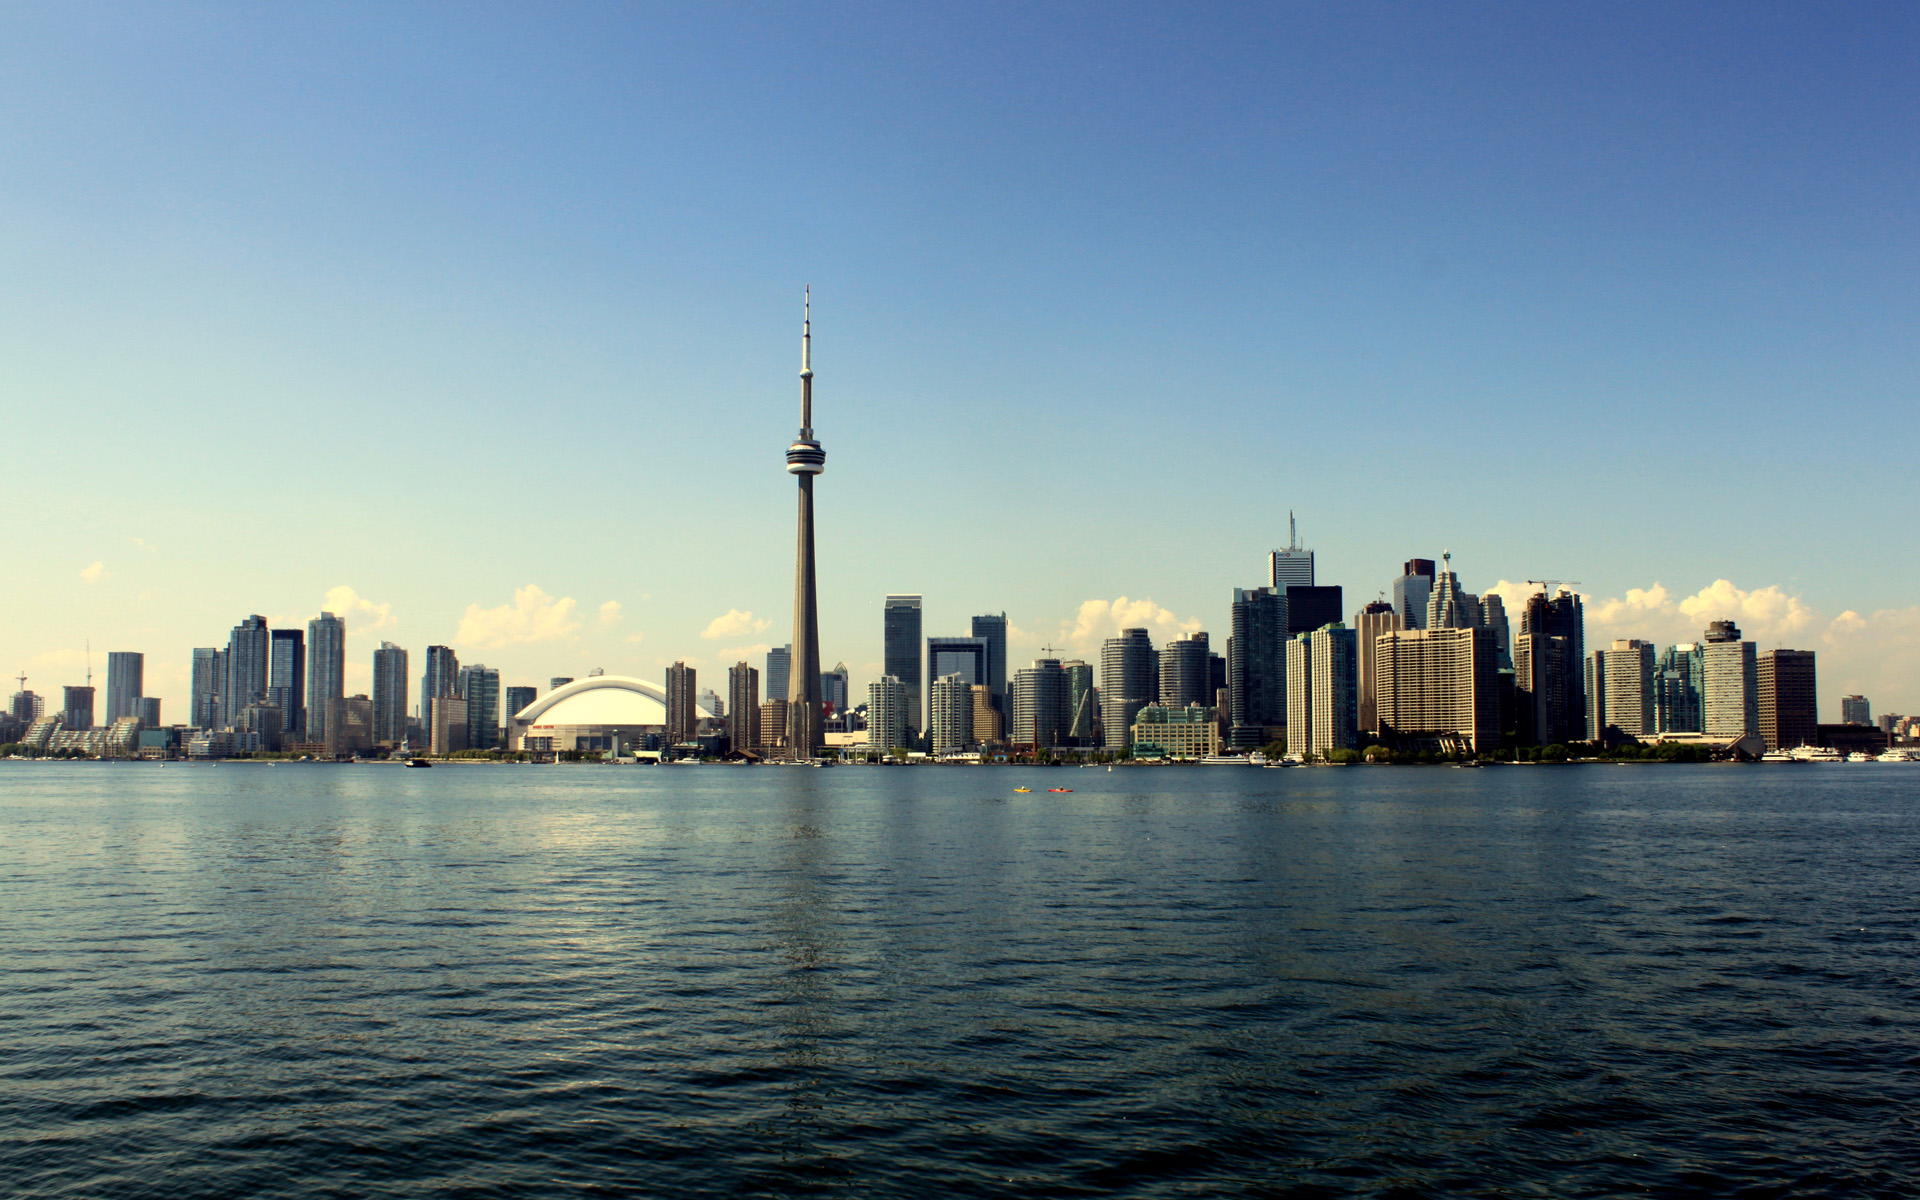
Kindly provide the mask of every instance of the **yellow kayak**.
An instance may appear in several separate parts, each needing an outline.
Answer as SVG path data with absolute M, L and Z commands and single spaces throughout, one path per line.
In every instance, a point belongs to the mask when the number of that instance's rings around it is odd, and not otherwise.
M 1028 787 L 1018 787 L 1013 790 L 1017 793 L 1028 793 L 1032 791 L 1032 789 Z

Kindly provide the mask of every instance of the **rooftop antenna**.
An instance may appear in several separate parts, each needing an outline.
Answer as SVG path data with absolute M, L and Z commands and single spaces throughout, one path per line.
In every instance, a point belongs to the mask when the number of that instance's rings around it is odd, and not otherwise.
M 86 682 L 88 687 L 91 688 L 91 669 L 90 646 L 90 638 L 86 642 L 86 651 L 87 665 Z
M 1297 535 L 1295 519 L 1293 510 L 1289 510 L 1289 550 L 1298 550 Z

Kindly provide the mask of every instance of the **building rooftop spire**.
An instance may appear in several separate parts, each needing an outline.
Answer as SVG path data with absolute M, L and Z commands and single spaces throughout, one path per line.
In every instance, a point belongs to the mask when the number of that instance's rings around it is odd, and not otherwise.
M 803 306 L 803 339 L 801 376 L 809 379 L 812 375 L 810 363 L 810 285 L 807 285 L 804 295 Z

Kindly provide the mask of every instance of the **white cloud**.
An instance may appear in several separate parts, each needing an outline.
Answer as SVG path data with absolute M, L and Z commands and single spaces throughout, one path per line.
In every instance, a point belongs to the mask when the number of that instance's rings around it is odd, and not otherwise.
M 716 639 L 726 637 L 735 637 L 764 631 L 772 625 L 770 619 L 757 619 L 752 612 L 734 609 L 712 620 L 700 636 L 705 639 Z
M 1679 611 L 1699 624 L 1718 619 L 1731 619 L 1740 625 L 1744 635 L 1752 639 L 1766 640 L 1806 630 L 1817 622 L 1817 614 L 1796 596 L 1789 596 L 1776 584 L 1752 592 L 1738 588 L 1730 581 L 1721 579 L 1678 603 Z
M 716 656 L 720 661 L 730 663 L 745 660 L 751 665 L 757 664 L 772 647 L 767 644 L 759 644 L 724 647 L 716 650 Z
M 1134 600 L 1122 595 L 1113 601 L 1089 600 L 1083 602 L 1071 623 L 1063 625 L 1055 642 L 1083 656 L 1097 653 L 1103 640 L 1118 635 L 1121 629 L 1141 627 L 1148 629 L 1156 644 L 1202 629 L 1202 622 L 1196 618 L 1183 619 L 1148 599 Z
M 90 584 L 98 582 L 107 575 L 102 561 L 97 560 L 80 571 L 81 578 Z
M 340 585 L 327 590 L 321 606 L 323 611 L 330 612 L 343 620 L 351 632 L 363 634 L 374 632 L 397 624 L 390 603 L 373 603 L 360 596 L 352 587 Z
M 516 644 L 556 641 L 572 636 L 581 626 L 575 614 L 576 602 L 570 597 L 555 599 L 534 584 L 515 590 L 512 603 L 484 610 L 477 603 L 469 605 L 452 640 L 455 644 L 477 648 L 495 648 Z
M 1666 589 L 1657 581 L 1649 588 L 1630 588 L 1624 598 L 1610 599 L 1593 604 L 1586 609 L 1589 618 L 1601 624 L 1610 625 L 1628 623 L 1651 614 L 1663 617 L 1671 613 L 1670 596 Z
M 616 600 L 609 600 L 599 606 L 599 623 L 603 626 L 609 626 L 617 622 L 622 614 L 622 605 Z

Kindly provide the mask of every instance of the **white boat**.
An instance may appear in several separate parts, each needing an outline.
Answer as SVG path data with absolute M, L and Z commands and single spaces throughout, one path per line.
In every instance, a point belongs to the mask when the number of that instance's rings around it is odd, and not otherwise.
M 1889 748 L 1874 760 L 1878 762 L 1892 762 L 1903 763 L 1916 761 L 1911 752 L 1901 748 Z
M 1846 757 L 1846 761 L 1852 763 L 1862 763 L 1875 761 L 1875 756 L 1863 752 L 1858 751 L 1849 753 Z
M 1836 751 L 1827 747 L 1803 747 L 1795 749 L 1792 754 L 1796 761 L 1815 763 L 1839 763 L 1844 761 L 1843 757 Z
M 1785 750 L 1773 750 L 1765 753 L 1761 756 L 1759 761 L 1763 763 L 1792 763 L 1796 761 L 1793 755 Z
M 1251 766 L 1249 757 L 1237 755 L 1210 755 L 1202 757 L 1199 761 L 1201 765 Z

